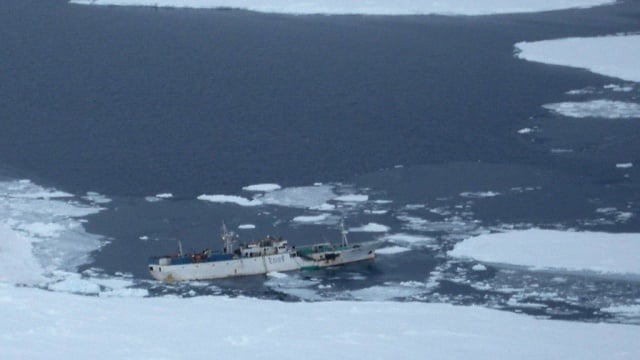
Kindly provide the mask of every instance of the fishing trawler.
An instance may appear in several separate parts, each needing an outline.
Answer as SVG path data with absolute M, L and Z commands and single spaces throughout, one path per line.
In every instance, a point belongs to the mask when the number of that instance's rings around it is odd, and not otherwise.
M 298 248 L 289 245 L 287 241 L 268 236 L 257 242 L 233 247 L 238 238 L 236 234 L 227 230 L 223 223 L 222 240 L 224 245 L 221 252 L 213 252 L 207 249 L 199 253 L 183 253 L 180 242 L 178 254 L 155 257 L 149 258 L 149 271 L 155 279 L 168 282 L 194 280 L 210 280 L 238 276 L 257 275 L 272 272 L 284 272 L 298 270 L 308 270 L 341 265 L 375 258 L 375 250 L 380 245 L 380 241 L 374 241 L 350 245 L 347 239 L 347 232 L 342 225 L 342 240 L 340 244 L 336 245 L 326 242 Z

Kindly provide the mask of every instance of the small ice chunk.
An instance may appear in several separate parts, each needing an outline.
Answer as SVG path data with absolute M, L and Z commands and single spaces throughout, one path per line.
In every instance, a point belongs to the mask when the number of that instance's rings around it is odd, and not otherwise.
M 533 129 L 526 127 L 528 128 L 523 128 L 517 131 L 520 134 L 528 134 L 533 132 Z
M 255 229 L 257 227 L 253 224 L 242 224 L 238 226 L 238 229 L 245 230 Z
M 347 194 L 349 195 L 344 195 L 336 197 L 334 200 L 344 202 L 364 202 L 368 200 L 368 195 L 356 194 Z
M 359 227 L 353 228 L 348 229 L 353 232 L 386 232 L 390 230 L 388 226 L 376 223 L 369 223 L 367 224 Z
M 479 263 L 472 266 L 472 270 L 475 271 L 486 271 L 487 269 L 488 268 L 484 265 Z
M 468 198 L 485 198 L 499 196 L 500 194 L 499 192 L 489 191 L 481 191 L 477 192 L 464 192 L 460 193 L 460 196 Z
M 325 221 L 329 216 L 329 214 L 320 214 L 318 215 L 302 216 L 298 216 L 292 219 L 292 221 L 296 222 L 305 223 L 315 223 Z
M 243 190 L 251 192 L 269 192 L 282 189 L 281 188 L 281 186 L 277 184 L 273 183 L 266 183 L 262 184 L 259 184 L 251 185 L 243 187 Z
M 629 168 L 633 167 L 633 163 L 629 162 L 625 163 L 618 163 L 616 164 L 616 168 L 626 169 Z
M 230 195 L 223 195 L 219 194 L 213 195 L 208 195 L 204 194 L 197 197 L 197 199 L 207 201 L 219 203 L 233 203 L 242 206 L 257 206 L 262 205 L 261 201 L 256 199 L 250 200 L 246 198 L 238 196 Z

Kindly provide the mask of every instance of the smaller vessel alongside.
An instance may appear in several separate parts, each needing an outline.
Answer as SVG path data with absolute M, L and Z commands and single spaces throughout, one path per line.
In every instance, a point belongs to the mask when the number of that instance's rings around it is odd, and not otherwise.
M 153 257 L 149 258 L 148 264 L 150 273 L 155 279 L 164 281 L 207 280 L 238 276 L 257 275 L 272 272 L 282 272 L 306 269 L 316 269 L 331 266 L 336 266 L 375 258 L 375 251 L 381 242 L 375 241 L 350 245 L 347 239 L 347 231 L 342 228 L 342 243 L 337 245 L 326 242 L 298 248 L 289 245 L 286 240 L 278 239 L 268 236 L 257 242 L 233 247 L 237 239 L 236 234 L 229 232 L 223 224 L 222 238 L 224 246 L 221 252 L 213 252 L 207 249 L 199 253 L 183 253 L 181 247 L 178 254 Z

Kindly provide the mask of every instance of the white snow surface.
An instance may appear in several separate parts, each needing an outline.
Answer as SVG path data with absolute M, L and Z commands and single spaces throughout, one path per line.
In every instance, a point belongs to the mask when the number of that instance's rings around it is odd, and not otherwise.
M 298 14 L 356 14 L 379 15 L 406 15 L 429 14 L 460 15 L 483 15 L 499 13 L 513 13 L 546 11 L 570 8 L 583 8 L 615 3 L 615 0 L 552 0 L 548 1 L 530 0 L 492 0 L 488 1 L 468 0 L 445 0 L 441 1 L 421 0 L 309 0 L 303 1 L 281 0 L 135 0 L 71 0 L 72 3 L 81 4 L 106 5 L 132 5 L 170 7 L 212 8 L 226 7 L 246 9 L 260 12 Z
M 470 258 L 487 263 L 508 264 L 529 267 L 533 269 L 553 269 L 573 271 L 588 271 L 606 274 L 629 274 L 635 276 L 640 275 L 640 234 L 629 233 L 623 234 L 616 234 L 600 232 L 582 232 L 536 229 L 530 229 L 499 233 L 486 234 L 469 238 L 457 244 L 448 254 L 453 257 Z
M 609 119 L 619 119 L 640 118 L 640 104 L 630 102 L 607 100 L 602 99 L 580 102 L 567 102 L 555 103 L 543 105 L 544 108 L 567 117 L 580 118 L 595 117 Z
M 640 67 L 637 62 L 640 57 L 640 35 L 623 35 L 583 38 L 570 38 L 532 42 L 522 42 L 515 44 L 518 57 L 526 60 L 551 64 L 583 68 L 596 73 L 629 81 L 640 82 Z
M 10 359 L 124 359 L 167 359 L 211 357 L 212 351 L 220 358 L 253 359 L 262 355 L 283 360 L 290 359 L 327 359 L 327 346 L 342 359 L 509 359 L 515 356 L 519 359 L 639 359 L 640 351 L 637 341 L 640 334 L 639 326 L 541 320 L 513 313 L 483 308 L 413 302 L 307 302 L 293 303 L 252 299 L 202 296 L 184 299 L 171 297 L 137 298 L 82 296 L 0 284 L 0 346 L 3 358 Z M 167 325 L 171 332 L 162 334 Z

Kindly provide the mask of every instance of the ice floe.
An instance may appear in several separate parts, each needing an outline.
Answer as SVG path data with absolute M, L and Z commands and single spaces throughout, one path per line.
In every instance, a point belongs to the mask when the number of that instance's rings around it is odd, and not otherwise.
M 470 198 L 484 198 L 493 197 L 501 195 L 499 192 L 491 191 L 481 191 L 477 192 L 464 192 L 460 193 L 460 196 Z
M 325 221 L 331 215 L 327 214 L 321 214 L 317 215 L 299 216 L 293 218 L 292 220 L 293 222 L 306 223 L 321 223 Z
M 581 102 L 566 102 L 547 104 L 543 105 L 544 108 L 556 113 L 568 117 L 581 118 L 593 117 L 611 119 L 617 119 L 640 118 L 640 104 L 622 101 L 606 100 L 592 100 Z
M 44 188 L 27 180 L 0 181 L 0 230 L 2 241 L 0 241 L 0 253 L 2 257 L 0 264 L 0 281 L 33 285 L 45 282 L 54 270 L 73 270 L 90 260 L 90 252 L 99 249 L 103 243 L 99 237 L 85 232 L 83 225 L 83 217 L 99 212 L 103 209 L 96 205 L 87 205 L 76 201 L 71 194 L 53 189 Z
M 168 199 L 173 198 L 173 194 L 171 193 L 159 193 L 154 196 L 161 199 Z
M 134 5 L 164 7 L 221 8 L 238 8 L 261 12 L 297 14 L 349 14 L 394 15 L 440 14 L 449 15 L 482 15 L 500 13 L 513 13 L 546 11 L 571 8 L 582 8 L 614 3 L 616 0 L 557 0 L 544 2 L 533 0 L 497 0 L 485 1 L 463 0 L 430 1 L 402 0 L 379 0 L 357 1 L 323 0 L 297 1 L 289 0 L 270 0 L 266 1 L 254 0 L 71 0 L 72 3 L 81 4 L 104 5 Z
M 357 227 L 350 228 L 349 231 L 356 232 L 386 232 L 390 230 L 390 227 L 381 224 L 370 222 L 370 223 Z
M 349 195 L 345 195 L 339 196 L 334 199 L 335 201 L 348 202 L 364 202 L 368 200 L 369 199 L 368 195 L 356 194 L 347 194 Z
M 395 234 L 384 235 L 383 239 L 392 243 L 407 246 L 424 245 L 433 244 L 435 241 L 435 239 L 431 237 L 423 235 L 419 235 L 402 233 L 397 233 Z
M 517 131 L 518 134 L 529 134 L 533 132 L 534 131 L 533 129 L 526 127 L 528 128 L 523 128 Z
M 526 60 L 558 65 L 562 65 L 583 68 L 602 75 L 614 77 L 629 81 L 640 82 L 640 66 L 638 66 L 638 58 L 640 58 L 640 35 L 619 35 L 617 36 L 609 36 L 585 38 L 570 38 L 532 42 L 520 42 L 515 45 L 518 57 Z
M 586 271 L 604 274 L 630 274 L 634 276 L 640 275 L 640 234 L 617 234 L 598 232 L 582 232 L 536 229 L 487 234 L 469 238 L 457 244 L 448 254 L 453 257 L 470 258 L 487 263 L 508 264 L 529 267 L 533 269 L 547 269 L 577 271 Z
M 254 200 L 256 199 L 251 200 L 243 197 L 231 195 L 223 195 L 219 194 L 213 195 L 208 195 L 204 194 L 197 197 L 200 200 L 218 203 L 233 203 L 242 206 L 258 206 L 263 204 L 260 200 Z
M 251 185 L 243 187 L 243 190 L 253 192 L 268 192 L 277 190 L 281 189 L 281 186 L 277 184 L 271 183 L 266 183 L 262 184 L 259 184 Z
M 306 186 L 285 188 L 269 192 L 256 198 L 255 201 L 260 201 L 265 204 L 298 208 L 315 208 L 324 206 L 329 201 L 333 199 L 337 196 L 333 191 L 333 187 L 329 185 L 317 185 L 315 186 Z
M 616 164 L 616 168 L 626 169 L 631 168 L 633 167 L 633 163 L 627 162 L 629 163 L 618 163 Z

